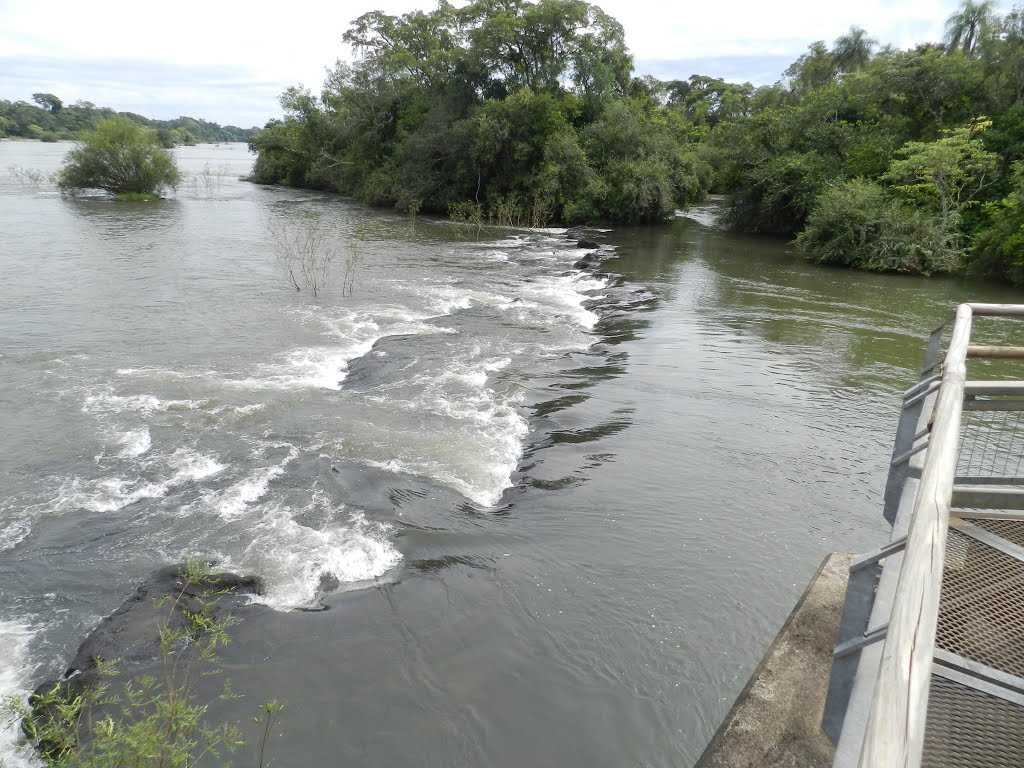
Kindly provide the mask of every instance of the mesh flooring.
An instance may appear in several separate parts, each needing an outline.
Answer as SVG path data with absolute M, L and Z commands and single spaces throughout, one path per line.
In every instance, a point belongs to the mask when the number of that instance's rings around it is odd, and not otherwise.
M 946 560 L 942 582 L 937 632 L 937 647 L 1020 677 L 1024 677 L 1024 563 L 950 528 L 947 541 Z
M 1018 520 L 1000 520 L 976 519 L 971 521 L 972 524 L 998 536 L 1024 549 L 1024 521 Z
M 922 766 L 926 768 L 992 768 L 996 766 L 1024 766 L 1024 708 L 934 674 L 931 681 Z

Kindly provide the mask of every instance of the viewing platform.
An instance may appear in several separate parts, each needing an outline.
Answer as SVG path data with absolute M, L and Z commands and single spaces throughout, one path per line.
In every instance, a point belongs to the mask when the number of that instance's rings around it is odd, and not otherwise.
M 1024 346 L 1000 346 L 983 342 L 1017 335 L 1016 322 L 1024 332 L 1024 305 L 961 304 L 950 319 L 930 333 L 921 380 L 904 394 L 884 497 L 883 514 L 892 527 L 890 540 L 875 551 L 851 560 L 833 554 L 825 562 L 697 765 L 701 768 L 732 766 L 832 766 L 836 768 L 884 768 L 1024 766 L 1024 380 L 985 375 L 1013 368 L 1002 361 L 1024 361 Z M 822 637 L 838 637 L 830 658 Z M 840 595 L 848 564 L 845 600 Z

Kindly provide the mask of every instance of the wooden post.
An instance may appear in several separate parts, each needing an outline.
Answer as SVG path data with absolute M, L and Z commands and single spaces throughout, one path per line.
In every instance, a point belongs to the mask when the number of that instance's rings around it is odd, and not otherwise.
M 966 357 L 972 322 L 972 306 L 965 304 L 958 307 L 955 324 L 945 359 L 928 451 L 915 503 L 902 566 L 899 577 L 859 764 L 861 768 L 918 768 L 922 757 L 927 703 L 933 661 L 942 572 L 956 465 L 966 374 Z

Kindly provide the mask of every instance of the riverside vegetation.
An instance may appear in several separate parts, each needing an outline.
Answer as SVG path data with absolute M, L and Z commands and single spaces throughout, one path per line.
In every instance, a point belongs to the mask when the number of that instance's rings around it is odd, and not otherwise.
M 635 76 L 621 26 L 595 6 L 579 0 L 476 0 L 458 8 L 442 1 L 435 11 L 392 16 L 376 11 L 357 18 L 343 38 L 360 55 L 354 64 L 336 63 L 319 96 L 297 86 L 282 95 L 283 119 L 271 121 L 249 141 L 257 156 L 253 181 L 342 192 L 370 203 L 409 211 L 447 214 L 459 221 L 540 226 L 552 222 L 652 222 L 664 219 L 713 191 L 729 195 L 727 220 L 737 230 L 792 237 L 800 250 L 818 262 L 872 270 L 930 274 L 969 272 L 1024 285 L 1024 11 L 1017 9 L 1000 19 L 991 0 L 969 0 L 947 21 L 945 41 L 905 50 L 881 47 L 857 26 L 831 44 L 815 41 L 775 85 L 757 88 L 703 75 L 667 82 Z
M 218 650 L 230 641 L 229 631 L 236 621 L 231 614 L 219 615 L 216 609 L 220 598 L 234 591 L 205 563 L 191 559 L 175 574 L 173 591 L 152 601 L 152 608 L 158 613 L 155 671 L 135 674 L 120 687 L 110 681 L 120 674 L 119 659 L 89 658 L 88 669 L 78 669 L 64 681 L 42 685 L 29 699 L 11 695 L 0 706 L 0 716 L 6 715 L 9 728 L 19 721 L 25 737 L 24 748 L 37 754 L 48 768 L 188 768 L 235 750 L 246 744 L 240 727 L 234 723 L 210 724 L 207 720 L 208 703 L 200 702 L 196 687 L 201 679 L 219 675 Z M 263 704 L 254 720 L 257 732 L 256 751 L 260 768 L 266 764 L 268 739 L 284 706 L 273 699 Z M 215 697 L 226 700 L 239 699 L 226 680 Z
M 25 138 L 51 142 L 78 139 L 83 132 L 96 128 L 102 121 L 115 116 L 125 117 L 140 126 L 154 129 L 163 146 L 192 145 L 199 143 L 236 142 L 246 141 L 256 132 L 257 128 L 240 128 L 236 126 L 223 126 L 203 120 L 185 116 L 170 120 L 155 120 L 130 112 L 119 113 L 109 108 L 99 107 L 89 101 L 77 101 L 69 105 L 52 93 L 36 93 L 32 95 L 34 104 L 23 101 L 0 100 L 0 137 Z

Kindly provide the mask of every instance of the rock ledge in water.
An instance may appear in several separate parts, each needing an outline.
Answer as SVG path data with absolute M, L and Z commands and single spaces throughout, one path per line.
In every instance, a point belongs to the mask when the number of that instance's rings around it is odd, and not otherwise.
M 132 674 L 160 660 L 159 633 L 165 622 L 170 629 L 183 629 L 188 625 L 184 613 L 199 611 L 203 600 L 216 600 L 210 612 L 215 620 L 234 614 L 250 604 L 250 596 L 262 594 L 262 582 L 258 577 L 224 573 L 212 573 L 199 584 L 186 585 L 183 564 L 164 567 L 156 571 L 113 613 L 104 619 L 86 638 L 60 681 L 46 681 L 36 688 L 34 696 L 50 690 L 56 684 L 66 685 L 71 694 L 78 693 L 98 680 L 97 661 L 119 659 L 117 666 L 118 672 Z M 165 601 L 158 610 L 157 604 L 163 597 Z

